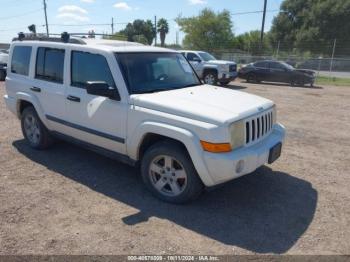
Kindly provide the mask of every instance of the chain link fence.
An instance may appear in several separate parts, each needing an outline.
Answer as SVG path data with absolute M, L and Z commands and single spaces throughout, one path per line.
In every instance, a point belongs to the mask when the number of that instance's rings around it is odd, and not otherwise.
M 240 66 L 263 60 L 282 60 L 295 67 L 301 69 L 309 69 L 317 71 L 320 75 L 334 77 L 341 77 L 350 78 L 350 43 L 337 43 L 336 39 L 333 40 L 302 43 L 296 46 L 281 42 L 264 44 L 261 48 L 260 42 L 250 43 L 241 49 L 209 50 L 208 51 L 214 54 L 218 59 L 234 61 Z

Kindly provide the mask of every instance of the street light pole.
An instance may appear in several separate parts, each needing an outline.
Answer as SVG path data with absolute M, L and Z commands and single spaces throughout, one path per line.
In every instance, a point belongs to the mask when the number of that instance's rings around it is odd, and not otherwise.
M 44 10 L 45 17 L 46 29 L 47 36 L 49 36 L 49 29 L 48 24 L 47 13 L 47 9 L 46 0 L 43 0 Z

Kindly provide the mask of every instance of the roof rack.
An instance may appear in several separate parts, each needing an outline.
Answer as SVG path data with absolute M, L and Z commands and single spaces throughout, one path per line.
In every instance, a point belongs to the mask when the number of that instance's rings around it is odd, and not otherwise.
M 82 40 L 84 39 L 75 38 L 71 38 L 70 36 L 67 32 L 63 32 L 60 36 L 62 37 L 56 37 L 60 35 L 58 34 L 51 34 L 57 36 L 51 36 L 36 34 L 25 34 L 21 32 L 17 35 L 19 36 L 15 38 L 14 37 L 12 41 L 36 41 L 55 42 L 60 42 L 67 43 L 85 45 L 86 43 Z

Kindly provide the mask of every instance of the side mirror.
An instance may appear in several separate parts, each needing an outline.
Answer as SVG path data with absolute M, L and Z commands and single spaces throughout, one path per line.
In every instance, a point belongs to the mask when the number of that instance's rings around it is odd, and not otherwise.
M 100 81 L 95 81 L 91 82 L 87 82 L 86 89 L 87 93 L 93 95 L 101 96 L 103 97 L 107 97 L 113 100 L 120 101 L 121 98 L 117 89 L 113 87 L 110 87 L 106 82 Z

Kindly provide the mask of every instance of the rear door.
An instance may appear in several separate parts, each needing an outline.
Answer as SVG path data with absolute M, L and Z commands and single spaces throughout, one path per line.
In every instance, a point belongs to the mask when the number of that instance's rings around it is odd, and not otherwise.
M 261 81 L 268 81 L 270 78 L 270 70 L 268 64 L 268 62 L 264 61 L 259 61 L 261 62 L 257 62 L 254 64 L 255 70 L 255 74 L 256 72 L 257 78 Z
M 64 126 L 52 120 L 56 118 L 66 120 L 65 99 L 65 88 L 63 79 L 65 79 L 64 70 L 66 51 L 64 48 L 38 46 L 36 49 L 36 54 L 34 80 L 30 91 L 38 97 L 46 117 L 49 121 L 50 129 L 61 132 L 64 132 Z

